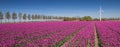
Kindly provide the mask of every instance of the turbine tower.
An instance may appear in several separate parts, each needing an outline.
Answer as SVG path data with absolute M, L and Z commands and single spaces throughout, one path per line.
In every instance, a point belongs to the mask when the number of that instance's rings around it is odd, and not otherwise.
M 100 21 L 102 21 L 102 13 L 103 11 L 101 5 L 100 7 L 99 13 L 100 15 Z

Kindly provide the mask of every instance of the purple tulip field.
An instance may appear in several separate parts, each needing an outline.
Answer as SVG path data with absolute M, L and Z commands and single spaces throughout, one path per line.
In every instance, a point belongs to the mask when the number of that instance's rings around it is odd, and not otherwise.
M 64 21 L 60 22 L 33 22 L 17 23 L 1 23 L 0 26 L 0 47 L 120 47 L 120 22 L 118 21 L 100 21 L 102 22 L 98 21 Z

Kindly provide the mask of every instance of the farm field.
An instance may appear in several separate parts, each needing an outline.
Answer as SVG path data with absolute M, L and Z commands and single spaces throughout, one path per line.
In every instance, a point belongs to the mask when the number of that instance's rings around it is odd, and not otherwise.
M 0 24 L 0 47 L 120 47 L 120 21 L 100 21 L 102 22 L 98 21 L 63 21 L 61 22 L 34 22 L 18 23 L 8 23 Z

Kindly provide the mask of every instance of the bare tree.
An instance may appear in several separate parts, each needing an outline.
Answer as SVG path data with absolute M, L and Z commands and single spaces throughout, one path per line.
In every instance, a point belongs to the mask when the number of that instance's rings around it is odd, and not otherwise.
M 39 20 L 41 18 L 39 14 L 38 17 Z
M 31 17 L 29 13 L 28 16 L 28 20 L 31 20 Z
M 14 11 L 12 14 L 12 18 L 14 21 L 14 23 L 16 18 L 17 20 L 17 15 Z
M 35 15 L 32 15 L 32 21 L 35 19 Z
M 20 23 L 22 20 L 22 13 L 20 13 L 18 15 Z
M 46 16 L 43 16 L 43 19 L 46 19 Z
M 24 21 L 25 19 L 26 21 L 26 17 L 27 17 L 25 13 L 23 16 Z
M 6 20 L 7 18 L 9 23 L 9 20 L 11 17 L 9 12 L 6 12 Z
M 35 16 L 35 19 L 37 19 L 37 13 Z
M 2 24 L 3 15 L 2 11 L 1 13 L 0 11 L 0 20 Z

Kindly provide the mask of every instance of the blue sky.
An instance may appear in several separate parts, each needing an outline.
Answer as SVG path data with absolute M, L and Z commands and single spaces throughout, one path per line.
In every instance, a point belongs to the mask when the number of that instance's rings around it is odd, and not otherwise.
M 78 16 L 81 17 L 86 16 L 90 16 L 94 18 L 99 18 L 99 13 L 98 13 L 100 5 L 101 5 L 103 10 L 104 10 L 103 16 L 101 16 L 106 18 L 113 17 L 120 17 L 120 0 L 0 0 L 0 11 L 4 12 L 3 13 L 8 11 L 12 13 L 13 12 L 19 13 L 20 12 L 30 14 L 39 14 L 43 15 L 56 16 L 68 16 L 72 17 L 70 16 L 74 17 Z

